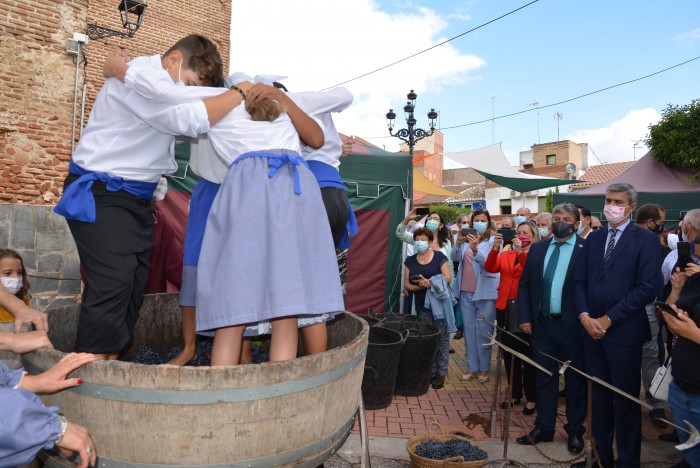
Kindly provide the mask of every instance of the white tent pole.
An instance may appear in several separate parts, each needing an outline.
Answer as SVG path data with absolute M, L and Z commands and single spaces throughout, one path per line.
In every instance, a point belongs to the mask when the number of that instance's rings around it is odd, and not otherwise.
M 404 295 L 405 285 L 404 280 L 403 267 L 406 257 L 406 244 L 402 242 L 401 264 L 399 269 L 401 281 L 401 288 L 399 298 L 399 313 L 402 314 L 404 313 L 404 302 L 405 304 Z M 404 219 L 408 214 L 411 210 L 412 199 L 412 188 L 410 183 L 410 176 L 411 174 L 409 170 L 407 173 L 407 187 L 411 188 L 410 192 L 411 196 L 406 198 L 405 201 Z

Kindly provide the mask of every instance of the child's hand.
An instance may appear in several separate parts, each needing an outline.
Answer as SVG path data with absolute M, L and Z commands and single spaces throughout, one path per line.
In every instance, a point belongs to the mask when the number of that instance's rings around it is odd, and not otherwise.
M 103 66 L 103 76 L 106 78 L 115 77 L 124 82 L 125 75 L 128 68 L 127 62 L 130 60 L 128 55 L 123 51 L 119 49 L 116 49 L 107 57 Z
M 355 136 L 351 136 L 343 142 L 342 146 L 342 150 L 341 157 L 349 156 L 352 152 L 352 148 L 355 142 Z
M 246 92 L 246 98 L 247 106 L 254 106 L 258 102 L 264 99 L 269 98 L 282 102 L 282 96 L 284 96 L 284 92 L 272 86 L 265 85 L 260 83 L 257 83 L 250 88 L 250 90 Z

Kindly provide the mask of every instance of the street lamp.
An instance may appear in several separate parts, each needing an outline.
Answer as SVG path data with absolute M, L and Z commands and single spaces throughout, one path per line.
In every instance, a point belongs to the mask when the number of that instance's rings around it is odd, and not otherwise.
M 438 117 L 438 114 L 433 107 L 428 114 L 430 130 L 426 131 L 419 128 L 415 128 L 417 121 L 414 115 L 415 106 L 415 102 L 417 98 L 417 94 L 412 89 L 407 95 L 408 101 L 404 108 L 405 117 L 408 128 L 398 130 L 395 134 L 393 131 L 396 114 L 391 108 L 386 115 L 387 123 L 390 135 L 398 138 L 408 143 L 409 153 L 413 157 L 413 150 L 416 142 L 433 134 L 435 129 L 435 122 Z
M 147 6 L 145 2 L 134 0 L 121 0 L 118 9 L 121 19 L 122 25 L 126 32 L 108 28 L 92 23 L 87 23 L 87 34 L 90 39 L 95 40 L 115 36 L 126 38 L 131 38 L 140 27 Z

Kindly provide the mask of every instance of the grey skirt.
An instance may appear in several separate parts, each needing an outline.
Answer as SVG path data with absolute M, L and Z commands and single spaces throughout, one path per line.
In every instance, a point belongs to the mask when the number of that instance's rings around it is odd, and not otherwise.
M 206 225 L 198 267 L 197 284 L 197 332 L 205 332 L 228 326 L 245 325 L 254 328 L 260 323 L 276 318 L 296 316 L 301 319 L 317 316 L 311 323 L 332 318 L 345 310 L 333 240 L 318 183 L 302 159 L 293 153 L 284 158 L 271 151 L 263 156 L 243 155 L 233 163 L 212 205 Z

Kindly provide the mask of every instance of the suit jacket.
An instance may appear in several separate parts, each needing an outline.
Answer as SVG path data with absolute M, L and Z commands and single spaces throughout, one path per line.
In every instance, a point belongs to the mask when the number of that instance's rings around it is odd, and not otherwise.
M 603 267 L 604 253 L 606 248 L 608 229 L 600 229 L 590 234 L 586 240 L 583 250 L 583 261 L 579 262 L 574 283 L 574 290 L 577 314 L 588 312 L 593 319 L 607 314 L 613 323 L 603 339 L 614 344 L 632 346 L 641 345 L 651 337 L 649 324 L 645 310 L 645 306 L 654 300 L 662 284 L 661 263 L 661 252 L 657 235 L 630 222 L 618 239 L 608 262 Z
M 518 291 L 518 324 L 529 323 L 535 328 L 541 315 L 539 311 L 541 303 L 544 271 L 545 267 L 544 262 L 551 240 L 534 243 L 529 250 L 528 257 L 520 281 Z M 578 320 L 578 315 L 576 311 L 573 286 L 576 268 L 581 261 L 584 248 L 584 240 L 575 234 L 576 240 L 568 267 L 562 292 L 561 317 L 566 331 L 570 336 L 580 337 L 581 326 Z
M 473 300 L 496 300 L 498 295 L 497 289 L 500 281 L 500 274 L 488 272 L 483 266 L 486 260 L 488 253 L 492 249 L 494 241 L 494 235 L 489 240 L 480 242 L 477 247 L 477 252 L 474 256 L 472 264 L 477 283 L 474 295 Z M 466 251 L 469 246 L 469 242 L 464 242 L 459 246 L 455 246 L 451 253 L 451 260 L 460 262 L 455 281 L 452 285 L 454 297 L 459 298 L 462 278 L 463 266 L 462 260 Z

